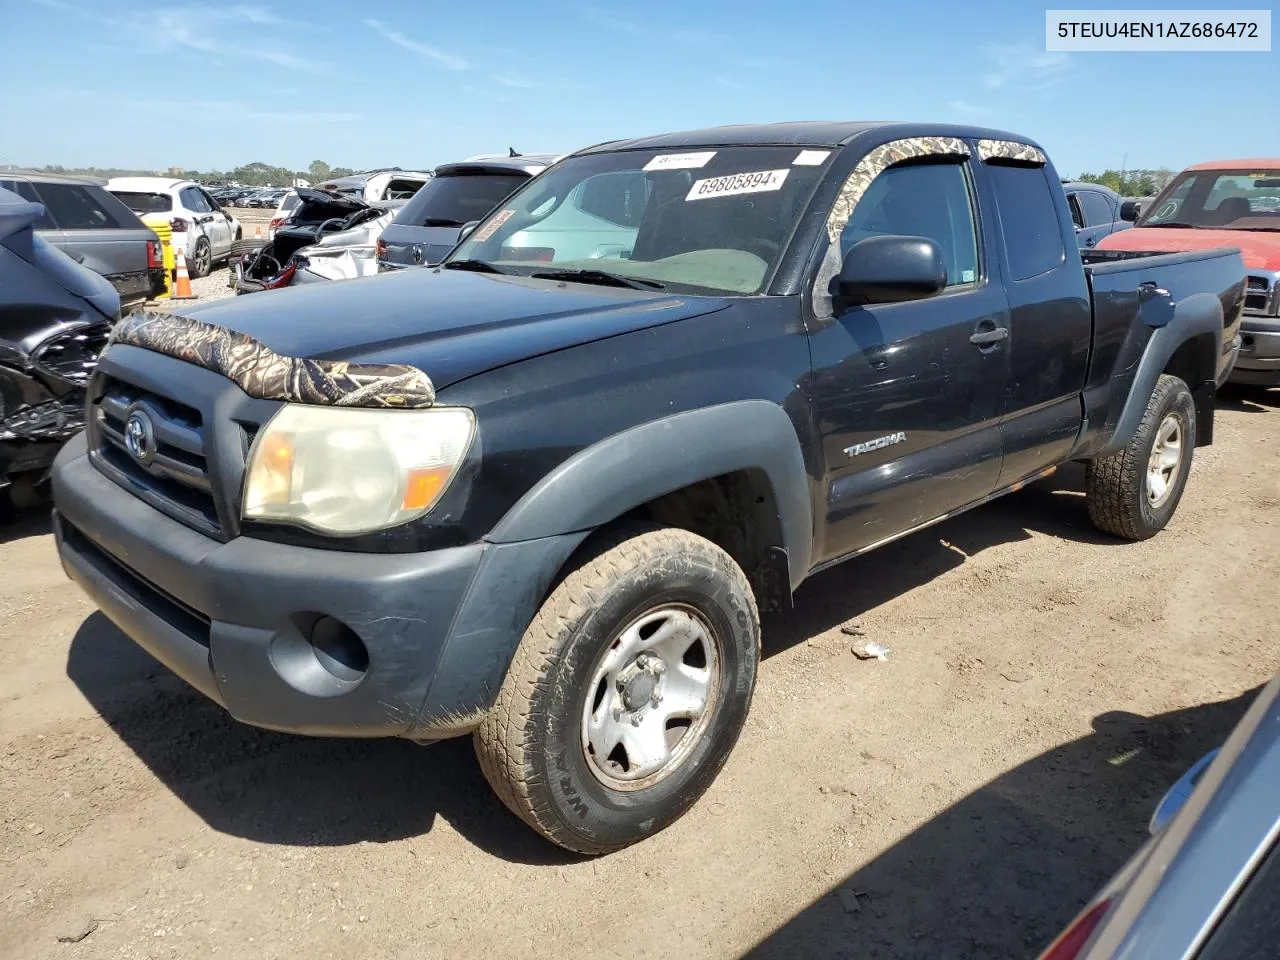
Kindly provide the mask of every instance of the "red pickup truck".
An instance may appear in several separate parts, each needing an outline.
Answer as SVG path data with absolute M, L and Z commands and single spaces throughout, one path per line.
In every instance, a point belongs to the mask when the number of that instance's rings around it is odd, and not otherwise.
M 1280 158 L 1215 161 L 1190 166 L 1171 181 L 1131 229 L 1109 235 L 1098 242 L 1097 250 L 1174 252 L 1236 247 L 1242 251 L 1247 274 L 1246 300 L 1241 328 L 1241 347 L 1230 382 L 1266 386 L 1280 386 Z

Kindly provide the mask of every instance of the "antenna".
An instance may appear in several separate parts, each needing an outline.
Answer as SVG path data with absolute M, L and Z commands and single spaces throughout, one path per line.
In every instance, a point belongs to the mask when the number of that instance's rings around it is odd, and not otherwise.
M 513 147 L 509 147 L 509 158 L 514 158 L 522 155 L 516 151 L 515 151 Z

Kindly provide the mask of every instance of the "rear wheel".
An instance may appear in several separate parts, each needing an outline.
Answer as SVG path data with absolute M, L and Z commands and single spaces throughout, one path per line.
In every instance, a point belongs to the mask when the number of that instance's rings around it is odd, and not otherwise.
M 212 267 L 212 260 L 211 247 L 207 238 L 200 238 L 197 243 L 192 255 L 189 269 L 191 278 L 202 278 L 208 276 Z
M 685 813 L 714 780 L 737 740 L 749 709 L 759 657 L 759 622 L 754 600 L 744 574 L 728 555 L 710 541 L 683 530 L 645 526 L 602 536 L 586 549 L 579 564 L 548 597 L 521 642 L 495 705 L 475 733 L 476 752 L 487 780 L 508 807 L 542 835 L 562 847 L 591 855 L 614 851 L 662 829 Z
M 1189 390 L 1181 379 L 1167 374 L 1159 377 L 1137 432 L 1125 448 L 1111 456 L 1089 462 L 1086 469 L 1087 504 L 1092 522 L 1102 530 L 1130 540 L 1143 540 L 1153 536 L 1165 527 L 1173 516 L 1184 490 L 1191 466 L 1196 427 L 1194 402 Z

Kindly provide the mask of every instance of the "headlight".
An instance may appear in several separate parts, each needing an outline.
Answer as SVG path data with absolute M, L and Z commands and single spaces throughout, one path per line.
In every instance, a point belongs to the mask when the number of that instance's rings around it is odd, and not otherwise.
M 442 495 L 464 457 L 475 431 L 472 411 L 455 407 L 438 407 L 421 410 L 364 409 L 287 404 L 258 432 L 250 452 L 243 506 L 245 519 L 295 523 L 327 534 L 348 535 L 370 532 L 407 522 L 428 512 Z

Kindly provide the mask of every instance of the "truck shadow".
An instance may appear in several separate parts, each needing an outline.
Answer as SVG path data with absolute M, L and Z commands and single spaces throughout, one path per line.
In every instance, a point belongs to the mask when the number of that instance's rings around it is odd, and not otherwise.
M 983 960 L 994 957 L 1036 956 L 1143 842 L 1149 818 L 1160 797 L 1185 769 L 1226 738 L 1260 688 L 1231 699 L 1145 718 L 1125 713 L 1102 714 L 1094 720 L 1092 734 L 1053 749 L 1009 771 L 953 805 L 833 887 L 745 955 L 753 960 L 837 960 L 841 958 Z M 849 804 L 852 830 L 866 811 L 855 811 L 856 798 L 834 794 L 822 799 Z
M 0 503 L 0 544 L 15 542 L 19 540 L 47 535 L 52 532 L 51 505 L 19 510 L 14 510 Z
M 1280 409 L 1280 389 L 1232 384 L 1228 384 L 1222 388 L 1217 397 L 1218 408 L 1237 412 L 1262 413 Z
M 792 610 L 768 615 L 764 620 L 763 649 L 767 658 L 848 621 L 852 621 L 883 604 L 962 566 L 967 560 L 993 546 L 1027 540 L 1033 532 L 1080 543 L 1104 545 L 1122 551 L 1129 543 L 1096 530 L 1089 519 L 1084 496 L 1084 465 L 1070 462 L 1051 476 L 1014 493 L 878 549 L 865 556 L 852 559 L 808 579 L 797 592 Z
M 544 864 L 572 862 L 575 858 L 542 841 L 494 798 L 478 769 L 467 738 L 425 748 L 400 740 L 336 740 L 299 737 L 244 726 L 188 687 L 129 640 L 100 613 L 83 622 L 71 643 L 66 673 L 112 729 L 167 787 L 215 830 L 263 842 L 322 846 L 391 841 L 428 833 L 439 816 L 480 848 L 511 861 Z M 765 621 L 765 654 L 769 656 L 939 576 L 988 546 L 1027 538 L 1030 530 L 1081 541 L 1119 543 L 1092 530 L 1078 490 L 1083 476 L 1073 467 L 1030 488 L 815 577 L 801 589 L 794 610 Z

